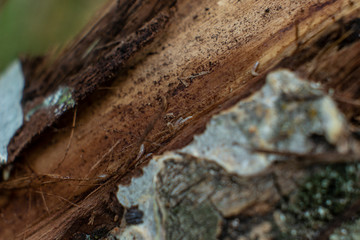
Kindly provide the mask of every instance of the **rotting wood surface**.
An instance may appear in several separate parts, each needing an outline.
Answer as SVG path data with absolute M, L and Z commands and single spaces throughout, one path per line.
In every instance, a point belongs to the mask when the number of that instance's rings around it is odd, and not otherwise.
M 279 67 L 287 67 L 312 80 L 317 80 L 334 89 L 336 99 L 354 125 L 358 126 L 358 105 L 352 102 L 360 97 L 357 81 L 359 74 L 359 43 L 352 33 L 344 39 L 340 38 L 350 31 L 359 32 L 358 20 L 360 3 L 355 1 L 275 1 L 270 3 L 266 1 L 154 1 L 127 1 L 111 2 L 102 17 L 91 26 L 85 34 L 50 64 L 47 59 L 27 60 L 24 65 L 28 84 L 24 92 L 24 109 L 25 113 L 62 85 L 73 87 L 77 104 L 76 125 L 71 143 L 66 155 L 74 112 L 70 110 L 58 118 L 44 110 L 37 113 L 20 129 L 9 146 L 9 157 L 15 164 L 11 180 L 0 185 L 3 190 L 0 238 L 52 239 L 68 238 L 75 233 L 104 228 L 109 230 L 118 223 L 113 221 L 116 214 L 120 220 L 123 213 L 112 193 L 116 183 L 128 181 L 131 175 L 139 174 L 138 165 L 148 160 L 138 156 L 141 144 L 145 146 L 144 156 L 149 153 L 157 154 L 184 146 L 191 141 L 194 134 L 202 131 L 208 118 L 254 92 L 263 84 L 265 74 L 272 69 Z M 177 128 L 169 127 L 169 122 L 192 116 L 185 124 Z M 251 71 L 256 61 L 260 62 L 257 76 L 252 76 Z M 106 178 L 95 178 L 106 173 Z

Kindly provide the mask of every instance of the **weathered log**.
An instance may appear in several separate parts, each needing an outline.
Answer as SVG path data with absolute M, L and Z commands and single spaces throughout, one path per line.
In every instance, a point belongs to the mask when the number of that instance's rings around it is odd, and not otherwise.
M 269 72 L 279 68 L 291 69 L 305 79 L 321 83 L 325 90 L 331 89 L 334 98 L 350 123 L 354 135 L 358 134 L 359 116 L 359 43 L 360 22 L 358 18 L 360 2 L 340 0 L 300 1 L 189 1 L 185 0 L 171 1 L 114 1 L 109 3 L 102 16 L 87 28 L 81 36 L 54 60 L 52 56 L 22 60 L 26 81 L 23 100 L 24 115 L 29 117 L 8 146 L 9 162 L 13 167 L 10 179 L 0 184 L 3 196 L 0 224 L 0 238 L 53 239 L 83 239 L 85 235 L 106 236 L 114 227 L 124 226 L 126 211 L 115 196 L 116 188 L 119 184 L 129 184 L 132 177 L 141 175 L 141 169 L 147 165 L 152 155 L 160 155 L 167 151 L 179 149 L 189 144 L 195 135 L 203 132 L 211 117 L 233 106 L 238 102 L 258 91 L 262 87 Z M 304 179 L 312 173 L 319 174 L 322 164 L 310 161 L 305 170 L 296 163 L 272 167 L 261 175 L 246 180 L 258 190 L 275 197 L 252 203 L 252 209 L 223 217 L 222 224 L 214 233 L 220 239 L 251 236 L 246 234 L 274 214 L 282 199 L 291 198 L 290 192 L 297 188 L 295 180 Z M 333 219 L 312 237 L 328 237 L 347 219 L 358 217 L 359 205 L 356 199 Z M 75 105 L 65 102 L 65 109 L 56 104 L 39 108 L 45 99 L 58 91 L 66 86 Z M 240 220 L 244 230 L 238 232 L 234 227 Z M 274 171 L 280 178 L 281 187 L 274 180 Z M 189 162 L 203 162 L 189 155 Z M 269 178 L 271 183 L 265 190 L 263 185 Z M 277 190 L 288 188 L 287 183 L 291 189 L 278 194 Z M 351 160 L 358 160 L 356 153 Z M 296 156 L 308 160 L 308 156 Z M 289 214 L 297 215 L 297 209 Z

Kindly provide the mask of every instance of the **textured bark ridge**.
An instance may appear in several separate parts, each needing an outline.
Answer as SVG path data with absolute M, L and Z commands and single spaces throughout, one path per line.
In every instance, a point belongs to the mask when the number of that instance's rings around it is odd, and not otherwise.
M 3 167 L 4 175 L 12 168 L 10 178 L 0 183 L 1 194 L 0 239 L 80 239 L 121 238 L 131 233 L 146 239 L 143 229 L 170 239 L 215 239 L 258 239 L 297 238 L 324 239 L 340 237 L 344 229 L 355 229 L 359 215 L 358 190 L 357 142 L 359 137 L 360 43 L 359 2 L 342 0 L 264 1 L 203 0 L 199 1 L 180 0 L 176 1 L 120 1 L 108 1 L 103 11 L 73 43 L 58 56 L 44 56 L 34 59 L 23 59 L 23 68 L 26 79 L 23 98 L 24 123 L 12 139 L 8 147 L 8 159 L 11 164 Z M 244 165 L 221 164 L 235 155 L 229 157 L 219 154 L 217 158 L 206 154 L 214 150 L 216 146 L 197 152 L 183 150 L 195 145 L 194 135 L 200 136 L 214 120 L 213 116 L 222 114 L 260 91 L 268 73 L 280 68 L 291 70 L 297 78 L 318 83 L 322 92 L 335 101 L 343 116 L 338 122 L 345 122 L 346 127 L 329 129 L 343 129 L 346 135 L 316 131 L 300 140 L 310 145 L 317 143 L 315 150 L 307 147 L 298 153 L 295 148 L 286 149 L 283 135 L 266 145 L 243 146 L 243 142 L 223 147 L 233 151 L 246 152 L 249 156 L 264 160 L 260 165 L 244 173 Z M 128 204 L 122 201 L 121 189 L 127 189 L 144 176 L 165 152 L 184 149 L 175 153 L 176 157 L 163 161 L 153 179 L 157 179 L 157 197 L 162 200 L 157 209 L 162 215 L 149 224 L 149 216 L 140 203 Z M 290 103 L 319 101 L 318 96 L 285 95 Z M 240 130 L 256 134 L 257 125 L 253 126 Z M 309 111 L 304 116 L 317 116 L 314 111 Z M 178 231 L 192 226 L 191 232 Z M 313 122 L 315 129 L 319 122 L 314 117 Z M 295 105 L 285 105 L 289 112 Z M 234 124 L 234 128 L 240 129 L 240 125 Z M 284 124 L 282 130 L 289 130 Z

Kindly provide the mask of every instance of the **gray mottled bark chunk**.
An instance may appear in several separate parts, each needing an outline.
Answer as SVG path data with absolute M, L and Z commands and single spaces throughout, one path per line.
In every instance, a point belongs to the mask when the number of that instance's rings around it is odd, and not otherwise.
M 143 176 L 132 180 L 129 186 L 119 186 L 118 197 L 121 204 L 127 208 L 136 206 L 144 213 L 143 223 L 136 226 L 126 226 L 117 238 L 122 239 L 215 239 L 227 237 L 231 239 L 280 239 L 316 237 L 321 229 L 355 199 L 360 191 L 358 166 L 351 163 L 322 167 L 316 166 L 316 159 L 307 168 L 290 160 L 289 155 L 270 154 L 256 151 L 260 149 L 270 151 L 292 153 L 296 156 L 327 153 L 342 154 L 347 153 L 352 147 L 345 120 L 330 97 L 316 86 L 300 79 L 293 73 L 287 70 L 281 70 L 268 75 L 266 85 L 257 93 L 211 119 L 204 133 L 195 137 L 194 141 L 183 149 L 156 157 L 145 167 Z M 317 135 L 317 141 L 312 138 Z M 275 165 L 274 161 L 282 164 Z

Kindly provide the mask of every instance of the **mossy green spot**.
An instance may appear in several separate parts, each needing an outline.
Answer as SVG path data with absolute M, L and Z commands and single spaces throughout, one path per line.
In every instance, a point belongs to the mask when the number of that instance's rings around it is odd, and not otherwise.
M 297 191 L 291 195 L 287 203 L 282 204 L 282 212 L 286 217 L 287 230 L 283 234 L 284 238 L 295 236 L 300 239 L 311 237 L 316 235 L 317 231 L 319 230 L 340 213 L 360 195 L 360 164 L 339 164 L 326 166 L 324 169 L 317 169 L 301 183 Z M 293 228 L 297 230 L 295 234 Z
M 360 219 L 357 219 L 357 220 L 342 224 L 342 226 L 337 229 L 330 235 L 329 239 L 332 240 L 359 240 L 360 238 Z
M 188 202 L 185 200 L 177 206 L 173 208 L 169 209 L 168 216 L 165 226 L 167 235 L 167 239 L 171 239 L 175 240 L 180 239 L 205 239 L 209 240 L 213 239 L 215 240 L 218 232 L 221 220 L 221 216 L 220 215 L 209 202 L 204 202 L 196 206 L 194 206 L 193 202 Z

